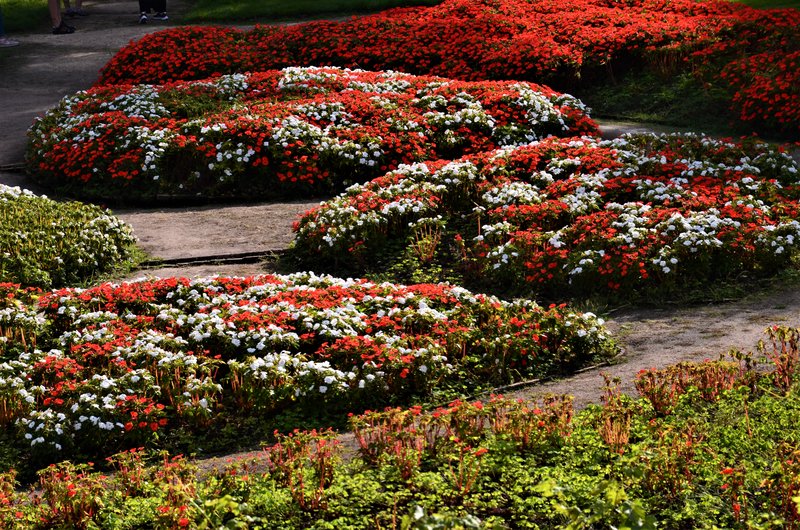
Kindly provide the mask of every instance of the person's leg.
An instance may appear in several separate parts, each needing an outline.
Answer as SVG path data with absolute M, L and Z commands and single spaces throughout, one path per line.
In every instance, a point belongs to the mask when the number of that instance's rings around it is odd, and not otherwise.
M 152 0 L 152 4 L 156 14 L 153 18 L 160 20 L 167 20 L 168 18 L 166 11 L 166 0 Z
M 139 22 L 141 24 L 145 24 L 148 22 L 148 18 L 147 14 L 150 10 L 149 0 L 139 0 L 139 9 L 140 13 Z
M 48 0 L 48 7 L 51 20 L 52 27 L 56 28 L 61 26 L 62 22 L 61 14 L 58 0 Z
M 48 0 L 48 7 L 54 34 L 68 34 L 74 32 L 75 28 L 64 23 L 60 10 L 60 4 L 59 0 Z
M 85 16 L 89 14 L 86 11 L 82 9 L 82 0 L 75 0 L 75 7 L 71 6 L 70 0 L 63 0 L 64 9 L 63 14 L 64 14 L 70 17 Z

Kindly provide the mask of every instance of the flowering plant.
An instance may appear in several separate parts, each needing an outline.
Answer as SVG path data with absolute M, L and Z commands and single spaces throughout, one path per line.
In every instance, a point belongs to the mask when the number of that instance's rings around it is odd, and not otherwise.
M 285 528 L 365 528 L 395 524 L 399 513 L 414 513 L 401 523 L 410 528 L 474 528 L 523 527 L 548 529 L 605 527 L 651 529 L 663 527 L 796 528 L 800 520 L 797 491 L 800 480 L 800 451 L 794 441 L 800 433 L 796 415 L 798 404 L 798 329 L 771 327 L 769 344 L 762 347 L 774 366 L 737 351 L 729 360 L 676 365 L 641 373 L 636 385 L 644 398 L 636 400 L 620 394 L 619 381 L 607 377 L 602 403 L 574 411 L 571 396 L 546 396 L 531 402 L 495 395 L 482 402 L 457 400 L 427 413 L 420 406 L 387 408 L 349 416 L 354 439 L 345 463 L 343 438 L 328 430 L 295 431 L 281 434 L 259 454 L 227 458 L 224 469 L 209 471 L 209 461 L 198 464 L 162 453 L 151 465 L 140 447 L 107 459 L 115 472 L 102 476 L 88 464 L 60 463 L 39 471 L 39 480 L 27 489 L 19 488 L 14 471 L 0 474 L 0 524 L 9 529 L 50 528 L 197 528 L 274 527 L 277 520 Z M 427 517 L 423 508 L 443 513 Z M 599 472 L 609 477 L 598 481 Z
M 732 98 L 732 106 L 741 120 L 757 130 L 774 134 L 783 133 L 796 140 L 800 132 L 800 10 L 794 9 L 778 10 L 761 10 L 746 17 L 740 17 L 736 24 L 724 30 L 706 45 L 692 53 L 690 58 L 697 76 L 701 78 L 707 86 L 719 86 L 729 91 Z
M 459 386 L 468 388 L 563 372 L 615 353 L 615 347 L 602 327 L 602 321 L 590 313 L 579 314 L 562 307 L 544 309 L 529 301 L 505 302 L 449 285 L 400 286 L 303 274 L 197 280 L 167 279 L 46 292 L 26 291 L 5 283 L 0 319 L 0 421 L 9 429 L 16 428 L 32 450 L 47 449 L 104 451 L 153 441 L 163 428 L 204 429 L 243 417 L 266 417 L 291 407 L 321 405 L 335 411 L 425 398 L 457 381 Z
M 44 196 L 38 196 L 27 190 L 0 184 L 0 282 L 14 282 L 42 287 L 60 286 L 86 281 L 100 273 L 106 272 L 130 258 L 135 239 L 131 228 L 102 208 L 75 202 L 56 202 Z
M 343 189 L 343 184 L 368 180 L 401 164 L 437 158 L 449 158 L 506 145 L 514 145 L 553 135 L 597 134 L 597 129 L 580 100 L 539 85 L 507 82 L 466 82 L 388 72 L 371 72 L 326 68 L 286 68 L 280 71 L 228 75 L 197 82 L 96 88 L 67 98 L 32 128 L 28 157 L 32 172 L 56 188 L 83 195 L 108 198 L 152 196 L 161 193 L 185 195 L 256 197 Z
M 295 253 L 309 262 L 347 267 L 360 271 L 381 271 L 414 253 L 419 267 L 432 261 L 449 268 L 468 281 L 500 290 L 512 287 L 555 297 L 599 290 L 628 290 L 650 285 L 681 284 L 686 281 L 725 278 L 743 271 L 768 274 L 785 265 L 796 252 L 800 238 L 797 164 L 787 154 L 758 142 L 732 143 L 695 135 L 639 135 L 608 141 L 551 138 L 525 146 L 474 155 L 455 161 L 439 161 L 403 166 L 367 184 L 352 186 L 343 194 L 306 213 L 296 225 Z M 349 255 L 348 264 L 336 262 L 341 255 Z
M 561 90 L 570 90 L 630 69 L 654 68 L 698 74 L 706 83 L 723 86 L 742 121 L 760 130 L 779 131 L 796 137 L 799 131 L 796 113 L 798 92 L 796 55 L 800 50 L 800 10 L 758 10 L 739 3 L 716 0 L 698 2 L 694 0 L 548 0 L 533 2 L 522 0 L 446 0 L 434 6 L 391 10 L 342 22 L 317 21 L 287 26 L 257 26 L 249 31 L 212 27 L 177 28 L 150 34 L 120 50 L 102 70 L 99 85 L 126 83 L 160 83 L 182 79 L 196 79 L 220 74 L 318 64 L 375 69 L 393 69 L 411 73 L 470 79 L 518 79 L 549 83 Z M 183 53 L 165 57 L 163 49 L 181 49 Z

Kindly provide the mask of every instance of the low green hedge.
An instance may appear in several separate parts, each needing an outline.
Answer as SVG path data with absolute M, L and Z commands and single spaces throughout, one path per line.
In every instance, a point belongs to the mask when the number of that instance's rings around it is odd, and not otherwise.
M 102 208 L 77 202 L 58 202 L 16 187 L 0 186 L 0 281 L 47 288 L 83 283 L 131 259 L 135 241 L 131 228 Z

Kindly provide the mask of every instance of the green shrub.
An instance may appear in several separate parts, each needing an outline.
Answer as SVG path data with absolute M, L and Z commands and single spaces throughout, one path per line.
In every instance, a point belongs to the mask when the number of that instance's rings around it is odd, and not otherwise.
M 84 283 L 102 273 L 109 271 L 132 257 L 135 240 L 131 228 L 102 208 L 76 202 L 56 202 L 44 196 L 37 196 L 26 190 L 0 185 L 0 282 L 9 282 L 46 288 Z

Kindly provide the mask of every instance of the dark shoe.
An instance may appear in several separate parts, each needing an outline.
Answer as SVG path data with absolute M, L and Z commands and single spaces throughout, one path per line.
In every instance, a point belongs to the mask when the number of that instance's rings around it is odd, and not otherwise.
M 147 24 L 148 20 L 147 14 L 143 12 L 143 13 L 140 14 L 139 23 L 140 24 Z
M 88 16 L 88 12 L 81 8 L 80 9 L 71 7 L 67 9 L 66 8 L 65 14 L 70 17 L 73 18 L 78 16 L 83 17 Z
M 164 12 L 158 12 L 160 13 L 156 13 L 153 17 L 153 19 L 158 20 L 163 20 L 161 21 L 168 20 L 168 17 L 166 13 Z
M 52 29 L 52 33 L 58 35 L 67 34 L 71 34 L 75 32 L 75 28 L 66 24 L 62 21 L 59 26 Z

